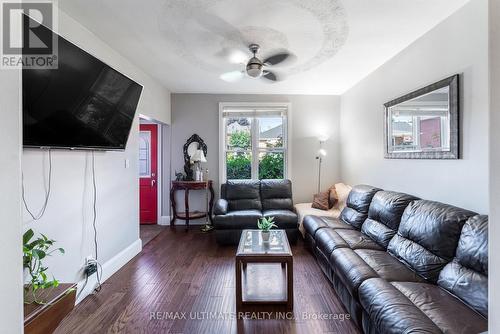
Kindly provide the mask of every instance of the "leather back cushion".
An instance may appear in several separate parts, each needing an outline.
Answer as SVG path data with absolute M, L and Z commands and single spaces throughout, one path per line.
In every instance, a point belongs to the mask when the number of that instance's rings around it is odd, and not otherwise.
M 430 281 L 436 283 L 439 273 L 447 263 L 451 261 L 455 253 L 462 228 L 466 220 L 476 214 L 467 210 L 436 202 L 424 200 L 417 200 L 408 205 L 403 214 L 397 234 L 392 238 L 388 246 L 388 251 L 393 255 L 402 261 L 419 274 Z
M 464 225 L 461 233 L 455 257 L 452 262 L 446 265 L 439 275 L 438 284 L 467 303 L 467 304 L 486 317 L 488 312 L 488 216 L 478 216 L 471 217 Z
M 346 206 L 341 212 L 340 219 L 346 223 L 353 226 L 359 230 L 364 222 L 368 215 L 368 211 L 373 197 L 381 189 L 366 185 L 358 185 L 353 187 L 349 194 L 347 199 Z
M 286 180 L 281 179 L 277 180 L 271 179 L 267 179 L 265 180 L 261 180 L 261 186 L 260 190 L 261 192 L 262 204 L 263 210 L 293 210 L 292 191 L 292 185 L 290 180 Z
M 367 235 L 373 240 L 386 249 L 391 239 L 396 233 L 400 223 L 405 208 L 413 201 L 419 199 L 407 194 L 389 191 L 379 191 L 374 196 L 369 208 L 368 217 L 362 226 L 362 232 Z
M 262 210 L 260 195 L 260 180 L 229 180 L 226 184 L 221 187 L 221 194 L 228 202 L 228 207 L 229 211 L 246 210 Z

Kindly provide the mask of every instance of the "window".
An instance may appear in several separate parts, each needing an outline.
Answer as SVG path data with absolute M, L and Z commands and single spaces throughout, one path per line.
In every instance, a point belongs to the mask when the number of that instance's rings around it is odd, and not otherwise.
M 287 148 L 288 111 L 289 107 L 287 104 L 263 104 L 255 105 L 220 103 L 221 142 L 220 171 L 221 182 L 231 179 L 280 179 L 288 177 L 287 162 L 289 158 Z
M 150 148 L 151 138 L 151 132 L 147 131 L 140 131 L 139 144 L 139 174 L 141 178 L 149 178 L 151 175 L 151 167 L 150 163 L 151 159 L 151 152 Z

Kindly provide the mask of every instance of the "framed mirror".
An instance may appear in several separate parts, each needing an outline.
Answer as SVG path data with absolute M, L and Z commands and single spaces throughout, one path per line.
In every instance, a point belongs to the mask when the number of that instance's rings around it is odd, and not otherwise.
M 184 163 L 185 161 L 184 167 L 184 171 L 186 175 L 186 181 L 193 181 L 193 170 L 191 166 L 192 164 L 191 158 L 195 153 L 197 151 L 201 149 L 203 151 L 205 158 L 207 155 L 207 146 L 201 138 L 197 134 L 193 134 L 186 142 L 183 147 Z
M 384 104 L 385 108 L 385 158 L 392 159 L 459 159 L 459 76 L 455 75 Z

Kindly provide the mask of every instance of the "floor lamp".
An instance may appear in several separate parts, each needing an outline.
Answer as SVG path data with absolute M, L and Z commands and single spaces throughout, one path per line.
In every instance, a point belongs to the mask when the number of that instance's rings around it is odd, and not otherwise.
M 317 193 L 320 193 L 321 189 L 321 169 L 322 165 L 323 157 L 326 156 L 326 150 L 322 147 L 324 142 L 325 141 L 320 139 L 319 142 L 319 149 L 316 158 L 319 161 L 318 166 L 318 188 Z

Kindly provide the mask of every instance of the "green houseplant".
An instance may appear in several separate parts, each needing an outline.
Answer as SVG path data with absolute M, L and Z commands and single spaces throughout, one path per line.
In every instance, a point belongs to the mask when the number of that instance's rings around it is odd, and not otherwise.
M 269 240 L 270 230 L 271 228 L 275 228 L 278 226 L 272 221 L 274 221 L 274 217 L 264 217 L 260 219 L 259 219 L 257 223 L 258 227 L 261 231 L 263 240 L 264 242 L 268 242 Z
M 24 292 L 24 297 L 25 303 L 32 303 L 43 304 L 40 293 L 44 289 L 57 287 L 59 283 L 53 276 L 52 279 L 48 279 L 46 271 L 47 271 L 48 267 L 44 266 L 43 261 L 45 258 L 55 252 L 64 254 L 64 248 L 53 248 L 55 241 L 40 233 L 40 237 L 35 238 L 34 230 L 30 229 L 23 234 L 23 267 L 28 276 L 29 282 L 25 285 Z

